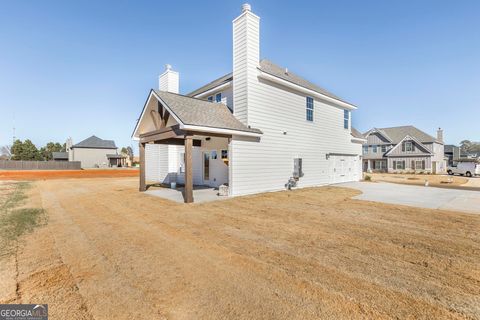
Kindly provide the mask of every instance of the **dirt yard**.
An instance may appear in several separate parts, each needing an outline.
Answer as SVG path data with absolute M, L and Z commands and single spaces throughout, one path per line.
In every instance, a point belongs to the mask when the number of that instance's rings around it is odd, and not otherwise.
M 102 178 L 125 177 L 133 177 L 139 175 L 139 170 L 135 169 L 90 169 L 86 170 L 0 170 L 0 180 L 38 180 L 57 179 L 80 178 Z
M 25 236 L 16 254 L 0 264 L 0 280 L 7 285 L 0 292 L 0 302 L 48 303 L 52 319 L 480 319 L 480 215 L 393 206 L 350 199 L 357 191 L 333 187 L 315 188 L 245 197 L 211 203 L 187 205 L 173 203 L 137 192 L 137 178 L 81 179 L 36 181 L 29 193 L 32 206 L 43 206 L 48 216 L 48 224 Z
M 469 178 L 459 176 L 439 175 L 413 174 L 398 174 L 376 173 L 366 173 L 365 175 L 370 175 L 373 181 L 379 181 L 397 183 L 416 185 L 424 185 L 426 180 L 428 181 L 430 186 L 434 186 L 449 187 L 447 186 L 457 187 L 468 186 L 466 185 L 469 180 Z

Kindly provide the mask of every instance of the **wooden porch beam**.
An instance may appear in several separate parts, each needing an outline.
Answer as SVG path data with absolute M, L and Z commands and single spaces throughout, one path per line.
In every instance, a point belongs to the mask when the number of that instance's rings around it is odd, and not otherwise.
M 185 177 L 184 200 L 185 203 L 191 203 L 194 201 L 193 196 L 193 169 L 192 152 L 193 140 L 192 136 L 185 136 L 184 145 L 185 143 Z
M 163 140 L 167 139 L 176 138 L 183 136 L 186 133 L 177 126 L 171 126 L 173 127 L 164 128 L 157 130 L 156 130 L 143 134 L 140 135 L 140 141 L 141 143 L 145 143 Z
M 146 191 L 146 182 L 145 157 L 145 143 L 139 143 L 139 147 L 140 165 L 140 176 L 139 187 L 139 191 L 142 192 Z
M 209 133 L 207 132 L 195 131 L 188 130 L 184 132 L 189 135 L 193 135 L 209 137 L 213 137 L 228 138 L 232 138 L 232 135 L 227 134 L 215 133 Z
M 154 143 L 157 144 L 177 145 L 184 145 L 184 139 L 183 137 L 181 138 L 174 138 L 162 140 L 155 141 Z M 193 146 L 196 147 L 201 147 L 201 143 L 202 141 L 197 139 L 193 139 Z

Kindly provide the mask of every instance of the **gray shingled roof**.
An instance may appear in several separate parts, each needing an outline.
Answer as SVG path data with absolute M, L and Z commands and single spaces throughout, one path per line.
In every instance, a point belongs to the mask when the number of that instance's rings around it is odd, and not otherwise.
M 260 61 L 260 65 L 259 69 L 264 72 L 295 84 L 303 87 L 317 92 L 326 96 L 348 103 L 332 93 L 320 87 L 297 75 L 288 70 L 288 74 L 286 71 L 286 68 L 279 66 L 268 60 L 265 59 Z
M 351 130 L 351 135 L 355 138 L 362 139 L 366 139 L 365 136 L 356 129 L 352 127 Z
M 270 61 L 265 59 L 262 59 L 259 64 L 259 69 L 264 72 L 295 84 L 303 87 L 317 92 L 326 96 L 348 103 L 332 93 L 314 84 L 290 71 L 289 70 L 287 74 L 285 68 L 277 65 Z M 186 95 L 192 97 L 196 95 L 214 88 L 230 81 L 233 79 L 233 74 L 229 73 L 211 82 Z
M 457 146 L 453 145 L 445 145 L 444 148 L 444 152 L 447 153 L 452 153 L 454 149 L 454 148 L 458 148 Z
M 232 72 L 228 74 L 223 76 L 207 84 L 188 94 L 187 95 L 187 96 L 192 97 L 199 94 L 207 91 L 221 85 L 230 81 L 232 81 L 233 77 Z
M 52 152 L 52 155 L 53 159 L 68 159 L 68 153 L 66 152 Z
M 397 144 L 408 135 L 415 138 L 419 141 L 423 143 L 430 143 L 437 142 L 442 143 L 432 136 L 424 132 L 413 126 L 398 126 L 400 127 L 380 128 L 376 128 L 377 130 L 386 134 L 388 138 L 392 139 L 392 143 Z
M 112 140 L 104 140 L 99 138 L 94 135 L 72 146 L 71 148 L 87 148 L 108 149 L 115 149 L 117 148 L 114 141 Z
M 203 100 L 163 91 L 155 90 L 156 94 L 180 120 L 183 124 L 207 127 L 242 131 L 254 133 L 262 133 L 260 130 L 247 127 L 237 119 L 233 115 L 226 105 L 219 103 L 210 102 Z

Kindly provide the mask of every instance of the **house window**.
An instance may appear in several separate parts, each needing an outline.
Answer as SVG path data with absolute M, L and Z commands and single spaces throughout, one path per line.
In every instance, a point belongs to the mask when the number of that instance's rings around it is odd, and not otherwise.
M 394 169 L 399 170 L 404 170 L 405 168 L 405 161 L 403 160 L 401 161 L 393 161 L 393 165 Z
M 405 141 L 405 151 L 410 152 L 408 151 L 413 151 L 412 148 L 412 143 L 411 141 L 407 141 L 406 143 Z
M 216 152 L 215 150 L 211 152 L 211 158 L 212 160 L 216 160 L 217 158 L 217 150 Z
M 385 153 L 387 149 L 386 145 L 382 145 L 381 147 L 381 151 L 384 153 Z
M 372 151 L 373 153 L 377 153 L 378 149 L 377 151 L 377 145 L 373 145 L 372 148 L 373 150 Z
M 350 112 L 351 111 L 345 110 L 344 111 L 344 128 L 347 129 L 349 128 Z
M 221 102 L 222 98 L 222 97 L 221 93 L 217 93 L 215 96 L 215 100 L 217 103 Z
M 368 152 L 368 144 L 367 146 L 363 146 L 363 154 L 367 154 Z
M 209 102 L 213 102 L 213 96 L 209 96 L 208 99 Z
M 309 121 L 313 121 L 314 106 L 314 102 L 313 98 L 309 97 L 306 97 L 306 120 Z
M 418 160 L 414 161 L 416 162 L 412 161 L 412 164 L 414 164 L 414 168 L 412 165 L 412 169 L 421 170 L 419 169 L 424 170 L 425 168 L 425 161 L 423 160 Z
M 386 169 L 386 162 L 383 160 L 375 160 L 374 163 L 374 169 L 381 170 Z
M 222 160 L 227 160 L 228 158 L 228 150 L 221 150 L 221 154 Z

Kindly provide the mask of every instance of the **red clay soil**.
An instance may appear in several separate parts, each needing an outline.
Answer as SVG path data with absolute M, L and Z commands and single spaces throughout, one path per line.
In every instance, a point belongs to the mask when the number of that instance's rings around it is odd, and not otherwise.
M 80 178 L 103 178 L 134 177 L 139 175 L 139 170 L 135 169 L 94 169 L 92 170 L 0 170 L 0 180 L 42 180 L 57 179 Z

